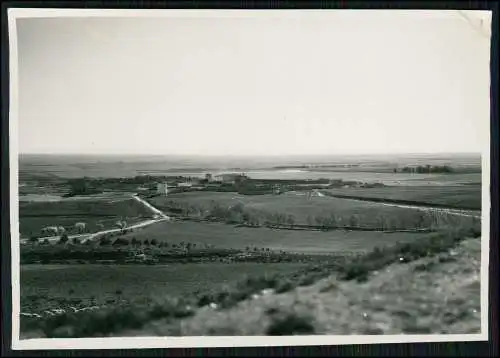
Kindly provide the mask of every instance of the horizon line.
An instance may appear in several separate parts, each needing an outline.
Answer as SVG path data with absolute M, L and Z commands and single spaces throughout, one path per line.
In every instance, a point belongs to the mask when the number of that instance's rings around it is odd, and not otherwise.
M 481 151 L 444 151 L 442 152 L 390 152 L 368 153 L 312 153 L 302 154 L 298 153 L 288 154 L 205 154 L 199 153 L 195 154 L 191 153 L 129 153 L 125 152 L 119 153 L 84 153 L 64 152 L 60 153 L 48 152 L 18 152 L 18 155 L 42 155 L 51 156 L 55 155 L 66 156 L 144 156 L 169 156 L 214 157 L 291 157 L 324 156 L 355 156 L 397 155 L 431 155 L 470 154 L 481 155 Z

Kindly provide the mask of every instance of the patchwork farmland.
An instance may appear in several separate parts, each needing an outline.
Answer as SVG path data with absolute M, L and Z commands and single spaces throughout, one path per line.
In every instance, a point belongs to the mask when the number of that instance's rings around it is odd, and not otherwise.
M 207 306 L 230 305 L 250 299 L 264 289 L 287 292 L 299 286 L 312 284 L 326 276 L 338 274 L 345 279 L 368 277 L 389 264 L 402 264 L 447 250 L 461 240 L 476 235 L 480 224 L 480 184 L 460 183 L 460 175 L 467 182 L 471 174 L 451 174 L 448 184 L 444 175 L 433 175 L 434 184 L 416 185 L 415 181 L 426 179 L 406 174 L 407 178 L 394 185 L 333 180 L 310 181 L 283 179 L 252 179 L 243 184 L 201 182 L 191 189 L 193 178 L 143 176 L 121 178 L 54 179 L 57 185 L 44 196 L 43 186 L 51 182 L 50 177 L 38 182 L 40 189 L 29 188 L 20 201 L 21 267 L 22 336 L 64 336 L 72 334 L 60 330 L 59 324 L 72 325 L 73 315 L 90 320 L 85 335 L 101 335 L 93 322 L 94 314 L 135 316 L 137 311 L 152 316 L 174 315 L 176 323 Z M 56 233 L 48 240 L 43 237 L 43 227 L 62 227 L 65 231 Z M 157 183 L 168 182 L 168 193 L 156 192 Z M 85 223 L 85 240 L 79 239 L 77 223 Z M 147 324 L 142 313 L 136 319 Z

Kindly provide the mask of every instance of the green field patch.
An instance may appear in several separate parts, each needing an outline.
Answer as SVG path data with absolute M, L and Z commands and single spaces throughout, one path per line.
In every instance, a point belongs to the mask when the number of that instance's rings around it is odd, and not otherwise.
M 414 185 L 420 182 L 423 184 L 430 179 L 430 182 L 436 184 L 456 185 L 473 184 L 481 184 L 482 180 L 481 168 L 479 166 L 478 172 L 474 173 L 455 173 L 443 175 L 439 175 L 431 178 L 423 178 L 421 177 L 411 178 L 404 183 L 414 182 L 410 184 Z
M 168 244 L 195 243 L 202 248 L 206 244 L 221 248 L 247 249 L 260 248 L 268 248 L 272 250 L 309 253 L 347 251 L 368 251 L 377 246 L 391 245 L 398 241 L 405 242 L 410 242 L 426 236 L 428 234 L 402 233 L 331 231 L 327 232 L 317 231 L 303 231 L 281 230 L 266 228 L 254 228 L 238 227 L 221 223 L 177 222 L 161 222 L 137 231 L 127 234 L 122 237 L 129 240 L 135 239 L 141 241 L 145 240 L 170 243 Z
M 481 186 L 477 185 L 458 185 L 454 186 L 419 186 L 397 187 L 365 188 L 354 188 L 328 189 L 323 191 L 333 194 L 356 196 L 362 198 L 390 199 L 395 200 L 405 200 L 423 204 L 436 204 L 450 207 L 451 208 L 459 208 L 477 210 L 481 210 Z
M 130 224 L 152 217 L 152 212 L 147 208 L 133 199 L 128 199 L 124 200 L 66 200 L 55 202 L 19 202 L 19 222 L 20 232 L 22 236 L 40 236 L 42 228 L 49 226 L 64 226 L 70 234 L 75 230 L 74 225 L 79 222 L 84 222 L 87 226 L 86 228 L 87 232 L 95 232 L 104 229 L 114 227 L 117 219 L 124 218 Z
M 322 225 L 325 219 L 334 217 L 339 226 L 357 226 L 371 228 L 378 228 L 409 229 L 429 227 L 431 222 L 425 222 L 420 211 L 409 208 L 403 208 L 384 206 L 377 203 L 355 201 L 325 196 L 321 197 L 307 197 L 307 191 L 300 192 L 289 192 L 279 195 L 270 195 L 248 196 L 231 193 L 196 192 L 173 194 L 167 197 L 156 197 L 148 199 L 153 205 L 166 212 L 175 210 L 199 212 L 195 215 L 210 215 L 210 211 L 216 206 L 228 209 L 238 205 L 261 225 L 266 222 L 275 222 L 275 215 L 286 215 L 286 222 L 292 217 L 291 223 L 305 225 Z

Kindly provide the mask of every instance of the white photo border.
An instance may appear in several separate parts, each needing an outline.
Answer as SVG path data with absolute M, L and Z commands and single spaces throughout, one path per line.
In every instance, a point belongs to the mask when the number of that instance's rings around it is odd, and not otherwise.
M 482 167 L 482 220 L 481 267 L 481 334 L 408 335 L 349 335 L 343 336 L 335 335 L 293 336 L 234 336 L 172 337 L 74 338 L 20 339 L 20 264 L 18 182 L 18 64 L 16 19 L 21 18 L 86 17 L 197 17 L 245 17 L 254 15 L 263 16 L 295 17 L 312 12 L 347 11 L 343 10 L 274 10 L 270 11 L 256 10 L 207 10 L 117 9 L 86 9 L 8 8 L 10 93 L 9 133 L 10 151 L 10 205 L 12 301 L 12 350 L 127 349 L 171 348 L 240 347 L 332 345 L 402 343 L 456 342 L 473 341 L 488 341 L 488 333 L 489 243 L 490 231 L 490 118 L 488 118 L 487 132 L 484 136 L 484 146 L 481 153 Z M 407 17 L 417 13 L 439 17 L 441 13 L 455 10 L 390 10 L 391 13 L 398 11 Z M 491 25 L 491 11 L 479 11 L 489 15 Z M 356 10 L 356 12 L 371 11 L 375 10 Z M 382 15 L 385 11 L 377 10 Z

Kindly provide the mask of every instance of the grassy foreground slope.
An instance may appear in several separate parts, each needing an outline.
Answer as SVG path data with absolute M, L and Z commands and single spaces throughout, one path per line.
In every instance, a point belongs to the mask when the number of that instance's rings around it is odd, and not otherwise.
M 129 330 L 121 334 L 146 336 L 169 335 L 280 335 L 313 334 L 465 334 L 480 332 L 480 238 L 464 240 L 459 246 L 432 257 L 423 258 L 407 264 L 395 263 L 373 273 L 367 282 L 343 281 L 333 275 L 306 287 L 299 287 L 287 293 L 263 295 L 242 302 L 235 307 L 225 310 L 201 309 L 193 316 L 173 325 L 160 320 L 149 323 L 140 330 Z
M 480 324 L 479 314 L 480 302 L 480 231 L 476 228 L 457 228 L 414 242 L 380 248 L 361 256 L 340 258 L 328 263 L 310 266 L 297 272 L 244 278 L 240 281 L 209 292 L 179 297 L 165 297 L 145 305 L 118 306 L 87 313 L 71 313 L 39 320 L 21 319 L 22 338 L 53 337 L 210 335 L 282 335 L 309 334 L 460 333 L 478 332 Z

